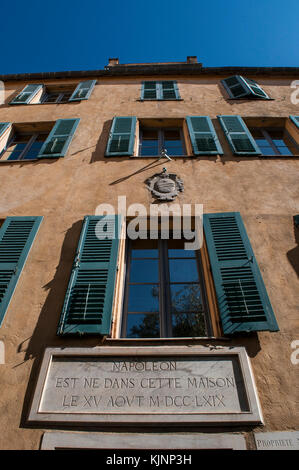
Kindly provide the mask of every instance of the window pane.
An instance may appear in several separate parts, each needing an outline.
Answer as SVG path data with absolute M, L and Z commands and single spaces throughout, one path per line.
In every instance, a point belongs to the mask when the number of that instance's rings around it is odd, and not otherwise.
M 131 338 L 158 338 L 160 335 L 159 318 L 159 314 L 149 314 L 145 315 L 139 314 L 129 314 L 127 318 L 127 328 L 126 337 Z
M 60 94 L 58 93 L 49 93 L 47 94 L 46 94 L 43 101 L 46 102 L 56 102 Z
M 128 312 L 159 312 L 159 289 L 158 285 L 144 285 L 130 285 L 129 289 Z
M 169 240 L 168 243 L 168 257 L 171 258 L 176 258 L 176 257 L 180 258 L 184 258 L 188 257 L 189 258 L 195 258 L 196 255 L 194 250 L 190 250 L 184 249 L 184 247 L 186 242 L 188 243 L 185 239 L 180 239 L 176 240 Z M 190 240 L 189 242 L 190 243 L 194 240 Z
M 158 264 L 158 260 L 146 259 L 147 260 L 132 259 L 131 263 L 130 282 L 136 282 L 140 283 L 145 282 L 158 282 L 159 280 Z
M 198 276 L 197 263 L 195 259 L 170 259 L 169 262 L 170 282 L 194 282 L 198 281 Z
M 10 146 L 9 147 L 6 153 L 7 157 L 7 160 L 17 160 L 19 159 L 21 154 L 25 148 L 27 144 L 27 142 L 23 143 L 14 143 Z
M 166 149 L 168 154 L 171 155 L 182 155 L 184 154 L 183 147 L 179 130 L 165 130 L 164 133 L 164 146 Z
M 29 149 L 24 156 L 23 159 L 36 159 L 42 146 L 44 142 L 42 141 L 35 141 L 30 147 Z
M 158 258 L 158 245 L 157 240 L 136 240 L 132 242 L 132 248 L 131 250 L 132 258 Z
M 140 154 L 144 156 L 158 155 L 159 153 L 159 148 L 158 131 L 154 130 L 143 130 L 142 133 L 141 147 L 141 151 Z
M 202 302 L 201 289 L 199 284 L 173 284 L 170 286 L 171 294 L 171 303 L 172 313 L 185 312 L 203 312 L 203 306 Z
M 203 313 L 183 313 L 177 314 L 172 315 L 172 337 L 182 337 L 187 336 L 185 337 L 196 336 L 206 336 L 207 334 Z

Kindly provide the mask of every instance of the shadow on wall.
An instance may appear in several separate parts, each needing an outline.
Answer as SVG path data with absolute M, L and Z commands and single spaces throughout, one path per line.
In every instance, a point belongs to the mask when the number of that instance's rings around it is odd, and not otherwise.
M 82 346 L 82 338 L 78 337 L 70 338 L 60 337 L 56 335 L 60 317 L 76 251 L 82 227 L 83 219 L 71 225 L 73 226 L 67 231 L 62 247 L 59 262 L 53 279 L 47 284 L 42 287 L 49 292 L 41 311 L 33 333 L 28 343 L 25 354 L 24 362 L 30 359 L 34 359 L 24 401 L 21 419 L 21 426 L 26 426 L 26 420 L 28 415 L 30 402 L 33 396 L 37 376 L 46 347 L 78 347 Z M 94 347 L 100 343 L 100 337 L 92 337 L 88 338 L 84 337 L 84 347 Z M 19 351 L 24 349 L 24 340 L 19 346 Z
M 295 271 L 297 275 L 298 278 L 299 276 L 299 215 L 295 215 L 297 216 L 294 216 L 294 233 L 295 241 L 297 244 L 297 246 L 291 250 L 287 252 L 287 257 L 290 263 Z
M 105 160 L 105 155 L 106 148 L 112 123 L 112 119 L 104 122 L 102 130 L 95 149 L 91 157 L 90 163 L 93 163 L 101 160 Z M 108 157 L 106 160 L 109 161 Z

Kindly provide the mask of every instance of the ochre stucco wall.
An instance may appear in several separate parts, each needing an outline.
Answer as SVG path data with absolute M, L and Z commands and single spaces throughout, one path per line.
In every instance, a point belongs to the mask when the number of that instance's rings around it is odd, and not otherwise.
M 291 114 L 298 114 L 298 106 L 291 104 L 290 95 L 294 90 L 289 86 L 296 77 L 257 77 L 258 82 L 274 100 L 268 101 L 230 101 L 219 85 L 219 77 L 173 77 L 178 83 L 182 101 L 158 102 L 139 102 L 141 78 L 100 78 L 89 100 L 76 103 L 15 106 L 0 106 L 0 122 L 27 122 L 54 121 L 59 118 L 81 118 L 80 122 L 65 159 L 30 162 L 0 163 L 0 219 L 10 216 L 44 216 L 43 221 L 12 299 L 0 331 L 0 338 L 5 344 L 5 364 L 0 366 L 0 449 L 38 449 L 44 429 L 29 428 L 26 424 L 29 403 L 33 393 L 40 363 L 45 347 L 82 346 L 96 346 L 101 341 L 96 338 L 60 338 L 55 335 L 84 215 L 93 215 L 99 203 L 109 203 L 117 206 L 117 196 L 126 195 L 128 206 L 133 203 L 143 203 L 148 209 L 152 199 L 144 184 L 145 180 L 165 166 L 183 180 L 185 188 L 174 203 L 204 203 L 204 212 L 239 211 L 242 216 L 264 279 L 280 329 L 277 333 L 266 332 L 219 342 L 213 344 L 246 346 L 252 365 L 266 425 L 260 429 L 267 431 L 298 429 L 298 367 L 291 363 L 291 342 L 299 338 L 298 318 L 299 308 L 299 234 L 294 233 L 293 216 L 299 212 L 299 189 L 298 182 L 299 158 L 245 158 L 233 156 L 216 119 L 218 114 L 238 114 L 244 117 L 253 116 L 287 117 Z M 223 157 L 179 158 L 173 161 L 119 157 L 105 159 L 104 154 L 112 117 L 129 115 L 161 118 L 172 117 L 182 118 L 188 115 L 208 115 L 212 118 L 225 153 Z M 6 103 L 26 83 L 8 82 L 6 86 Z M 213 340 L 189 340 L 193 344 L 212 344 Z M 251 426 L 228 430 L 250 433 Z

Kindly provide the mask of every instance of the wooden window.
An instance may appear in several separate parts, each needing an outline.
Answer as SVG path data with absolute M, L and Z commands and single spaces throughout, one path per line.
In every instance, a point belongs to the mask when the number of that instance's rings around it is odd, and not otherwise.
M 141 338 L 209 336 L 211 332 L 211 328 L 205 291 L 200 253 L 196 251 L 184 249 L 184 240 L 171 239 L 167 240 L 144 240 L 128 241 L 127 275 L 122 328 L 122 336 L 130 338 Z

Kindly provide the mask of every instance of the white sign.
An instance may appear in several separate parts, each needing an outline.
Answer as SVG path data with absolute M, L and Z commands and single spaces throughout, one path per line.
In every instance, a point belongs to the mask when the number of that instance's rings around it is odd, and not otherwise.
M 223 424 L 245 422 L 262 423 L 261 415 L 249 362 L 245 348 L 225 348 L 213 349 L 201 347 L 186 347 L 108 347 L 72 349 L 47 349 L 44 358 L 30 414 L 29 421 L 68 422 L 115 424 L 148 424 L 219 423 Z

